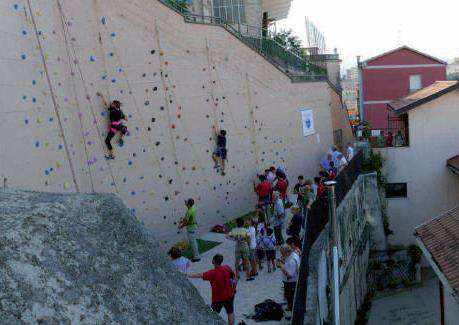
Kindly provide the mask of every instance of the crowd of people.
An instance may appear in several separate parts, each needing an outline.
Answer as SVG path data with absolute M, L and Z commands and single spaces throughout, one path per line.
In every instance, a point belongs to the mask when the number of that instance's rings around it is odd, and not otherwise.
M 218 313 L 224 308 L 227 312 L 229 324 L 234 324 L 234 299 L 237 284 L 241 278 L 241 272 L 244 271 L 246 281 L 253 281 L 265 267 L 269 274 L 278 270 L 282 273 L 283 289 L 287 312 L 292 310 L 301 257 L 301 248 L 309 212 L 315 200 L 323 198 L 326 192 L 326 181 L 333 180 L 354 156 L 354 149 L 349 142 L 343 155 L 335 146 L 330 151 L 321 161 L 319 175 L 310 180 L 301 175 L 297 177 L 297 182 L 290 192 L 290 183 L 284 168 L 270 167 L 257 177 L 257 181 L 253 181 L 253 189 L 257 196 L 255 217 L 251 219 L 237 218 L 236 226 L 227 233 L 226 237 L 234 242 L 234 256 L 235 260 L 234 271 L 229 265 L 223 265 L 223 256 L 219 254 L 215 255 L 212 261 L 213 267 L 210 271 L 202 273 L 188 273 L 191 262 L 182 256 L 180 250 L 173 248 L 169 253 L 176 267 L 191 278 L 200 278 L 211 283 L 212 291 L 212 309 Z M 196 210 L 193 199 L 189 199 L 186 203 L 187 211 L 179 226 L 187 229 L 189 239 L 193 254 L 193 261 L 199 261 L 199 253 L 194 234 L 196 230 Z M 288 220 L 286 211 L 291 210 L 292 217 Z M 284 233 L 288 238 L 284 241 Z

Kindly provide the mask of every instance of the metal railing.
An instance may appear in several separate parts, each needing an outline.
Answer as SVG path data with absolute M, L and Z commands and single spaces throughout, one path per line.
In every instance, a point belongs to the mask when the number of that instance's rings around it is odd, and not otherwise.
M 215 25 L 221 26 L 236 37 L 241 41 L 264 57 L 271 63 L 289 76 L 293 82 L 323 80 L 327 80 L 327 69 L 312 62 L 321 62 L 331 58 L 327 55 L 322 55 L 306 56 L 299 52 L 288 49 L 276 40 L 276 34 L 270 30 L 244 24 L 229 22 L 219 17 L 198 15 L 191 12 L 184 1 L 176 0 L 158 0 L 162 3 L 183 16 L 186 22 L 193 23 Z
M 304 236 L 302 251 L 302 256 L 299 271 L 299 275 L 296 289 L 294 305 L 292 317 L 292 324 L 303 324 L 306 309 L 309 266 L 309 255 L 314 243 L 317 239 L 329 221 L 330 206 L 326 191 L 312 204 L 308 213 L 306 227 L 306 232 Z M 338 207 L 352 187 L 360 174 L 362 169 L 362 164 L 364 160 L 364 155 L 363 151 L 359 151 L 348 164 L 337 176 L 334 180 L 336 181 L 335 190 L 335 201 L 336 207 Z

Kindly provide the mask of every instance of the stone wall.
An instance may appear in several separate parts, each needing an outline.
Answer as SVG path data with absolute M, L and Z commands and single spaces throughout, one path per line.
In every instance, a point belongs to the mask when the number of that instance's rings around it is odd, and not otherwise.
M 135 215 L 154 231 L 161 243 L 169 245 L 181 238 L 175 225 L 184 212 L 184 200 L 192 196 L 197 200 L 199 232 L 206 232 L 213 226 L 251 211 L 255 199 L 251 183 L 255 175 L 270 165 L 284 165 L 290 175 L 316 175 L 319 161 L 333 141 L 332 132 L 330 86 L 325 82 L 292 83 L 288 77 L 221 27 L 186 23 L 181 16 L 155 0 L 101 0 L 87 1 L 79 0 L 39 1 L 21 1 L 5 0 L 0 3 L 1 32 L 0 65 L 2 80 L 0 87 L 0 137 L 0 175 L 10 187 L 53 192 L 109 192 L 118 194 Z M 115 145 L 116 161 L 106 161 L 104 140 L 107 130 L 107 115 L 95 91 L 101 91 L 108 97 L 120 100 L 129 119 L 127 125 L 130 131 L 123 147 Z M 211 155 L 214 149 L 213 124 L 228 131 L 228 153 L 227 174 L 224 178 L 214 170 Z M 301 108 L 310 108 L 314 114 L 315 133 L 307 137 L 302 135 Z

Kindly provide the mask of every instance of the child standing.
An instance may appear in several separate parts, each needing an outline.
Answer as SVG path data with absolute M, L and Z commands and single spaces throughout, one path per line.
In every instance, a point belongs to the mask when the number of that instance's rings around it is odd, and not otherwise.
M 276 239 L 272 228 L 268 228 L 265 235 L 262 238 L 262 243 L 265 250 L 268 268 L 268 273 L 270 273 L 276 269 L 275 263 L 276 257 L 276 249 L 275 251 L 276 243 Z
M 177 268 L 180 272 L 186 274 L 191 266 L 191 261 L 187 258 L 183 256 L 182 257 L 182 253 L 180 249 L 176 247 L 172 247 L 169 251 L 168 253 L 172 260 L 172 262 Z
M 258 227 L 257 228 L 256 250 L 256 254 L 259 271 L 263 269 L 263 261 L 265 257 L 265 249 L 263 243 L 263 238 L 265 234 L 265 228 L 263 227 L 258 229 Z

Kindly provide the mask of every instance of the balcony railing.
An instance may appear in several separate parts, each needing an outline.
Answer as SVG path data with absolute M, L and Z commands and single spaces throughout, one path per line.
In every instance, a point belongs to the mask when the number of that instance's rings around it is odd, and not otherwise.
M 159 1 L 183 16 L 186 22 L 193 23 L 216 25 L 221 26 L 281 70 L 288 75 L 293 82 L 327 80 L 327 69 L 312 62 L 322 62 L 332 57 L 322 55 L 305 56 L 301 53 L 288 49 L 276 40 L 276 34 L 269 30 L 244 24 L 229 22 L 219 17 L 199 15 L 192 13 L 184 3 L 183 1 L 173 0 L 159 0 Z

